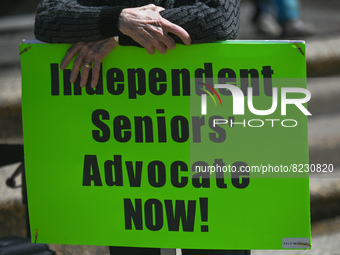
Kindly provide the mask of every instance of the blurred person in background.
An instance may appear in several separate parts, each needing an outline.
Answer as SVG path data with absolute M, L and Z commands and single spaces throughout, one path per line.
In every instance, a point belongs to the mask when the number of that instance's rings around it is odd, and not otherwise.
M 256 9 L 255 14 L 253 18 L 253 22 L 257 28 L 260 33 L 264 33 L 268 36 L 276 38 L 289 38 L 297 36 L 305 36 L 310 35 L 314 33 L 314 26 L 301 20 L 300 13 L 300 8 L 298 0 L 253 0 Z

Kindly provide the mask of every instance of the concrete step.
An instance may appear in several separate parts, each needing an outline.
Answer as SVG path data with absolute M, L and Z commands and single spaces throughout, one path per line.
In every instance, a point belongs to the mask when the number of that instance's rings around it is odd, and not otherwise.
M 28 14 L 30 15 L 14 16 L 4 17 L 0 18 L 0 70 L 2 71 L 7 70 L 13 68 L 20 68 L 20 57 L 19 44 L 25 39 L 29 39 L 34 38 L 34 26 L 33 28 L 34 20 L 34 14 Z
M 14 15 L 2 17 L 0 19 L 0 33 L 3 32 L 10 32 L 15 33 L 23 31 L 31 30 L 33 27 L 35 17 L 35 13 L 30 13 L 28 14 Z
M 340 75 L 333 76 L 322 77 L 308 78 L 307 81 L 307 88 L 311 93 L 311 99 L 308 103 L 308 110 L 312 113 L 313 117 L 318 116 L 322 114 L 339 113 L 340 111 Z
M 16 68 L 12 68 L 5 70 L 1 69 L 0 74 L 0 87 L 1 91 L 0 96 L 0 143 L 14 144 L 23 142 L 22 136 L 22 129 L 21 106 L 22 106 L 21 99 L 21 74 L 20 69 Z
M 340 114 L 336 112 L 335 114 L 323 115 L 313 118 L 313 116 L 309 118 L 308 129 L 309 143 L 309 147 L 310 163 L 315 164 L 332 164 L 335 166 L 340 166 Z
M 312 222 L 317 222 L 324 219 L 337 217 L 340 216 L 340 167 L 336 167 L 333 172 L 323 173 L 310 173 L 310 188 L 311 210 L 311 214 Z
M 331 75 L 336 74 L 340 74 L 340 47 L 339 49 L 340 35 L 329 38 L 326 38 L 315 40 L 308 41 L 306 50 L 307 54 L 307 75 L 310 77 L 315 77 Z

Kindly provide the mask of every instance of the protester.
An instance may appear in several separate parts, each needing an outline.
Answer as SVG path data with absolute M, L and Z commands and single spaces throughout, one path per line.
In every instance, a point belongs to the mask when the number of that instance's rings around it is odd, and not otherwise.
M 240 0 L 155 0 L 151 1 L 143 0 L 104 0 L 100 1 L 90 0 L 43 0 L 38 7 L 36 16 L 35 31 L 36 38 L 42 41 L 52 43 L 75 43 L 67 52 L 60 66 L 64 70 L 75 56 L 70 82 L 75 82 L 79 72 L 82 68 L 81 86 L 85 86 L 91 68 L 92 66 L 92 77 L 91 86 L 96 87 L 99 74 L 100 62 L 118 45 L 136 45 L 144 47 L 148 53 L 154 54 L 156 50 L 163 54 L 176 47 L 176 43 L 183 43 L 187 45 L 194 43 L 206 43 L 220 40 L 233 39 L 237 38 L 239 23 L 239 10 Z M 110 247 L 110 254 L 133 254 L 144 255 L 160 254 L 160 249 L 146 248 Z M 183 255 L 195 254 L 200 255 L 210 254 L 227 255 L 248 255 L 251 251 L 201 250 L 183 250 Z

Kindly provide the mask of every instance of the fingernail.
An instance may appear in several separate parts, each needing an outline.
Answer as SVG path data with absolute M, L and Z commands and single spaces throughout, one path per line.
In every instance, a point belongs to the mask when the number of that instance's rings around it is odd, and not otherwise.
M 95 88 L 96 85 L 93 83 L 91 83 L 91 88 Z

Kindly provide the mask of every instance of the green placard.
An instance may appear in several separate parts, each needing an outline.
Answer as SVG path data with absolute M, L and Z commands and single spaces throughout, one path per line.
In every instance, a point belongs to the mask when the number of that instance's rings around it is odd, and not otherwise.
M 306 69 L 305 46 L 303 42 L 280 41 L 232 41 L 220 43 L 185 46 L 180 45 L 165 54 L 148 55 L 144 49 L 133 47 L 117 47 L 103 60 L 99 83 L 95 90 L 88 85 L 80 90 L 79 80 L 71 85 L 69 81 L 71 65 L 64 71 L 60 70 L 60 62 L 70 45 L 36 44 L 21 44 L 23 111 L 25 159 L 32 240 L 42 243 L 202 249 L 308 249 L 310 244 L 310 222 L 308 160 L 307 111 L 305 103 L 310 99 L 306 87 Z

